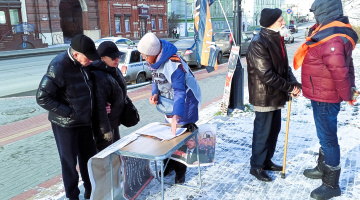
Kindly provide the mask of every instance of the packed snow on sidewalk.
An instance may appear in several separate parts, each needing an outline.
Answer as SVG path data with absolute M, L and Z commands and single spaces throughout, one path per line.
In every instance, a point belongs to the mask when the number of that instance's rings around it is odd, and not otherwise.
M 268 183 L 259 181 L 249 174 L 253 125 L 254 113 L 251 108 L 244 112 L 237 110 L 233 112 L 232 116 L 227 118 L 217 117 L 208 122 L 206 121 L 207 117 L 219 111 L 220 103 L 218 102 L 201 111 L 201 123 L 216 123 L 220 125 L 217 132 L 216 161 L 214 166 L 201 167 L 202 187 L 199 191 L 182 187 L 165 185 L 165 199 L 181 200 L 186 199 L 201 199 L 205 200 L 218 199 L 310 199 L 310 192 L 321 185 L 321 180 L 312 180 L 303 176 L 303 169 L 316 166 L 316 153 L 320 147 L 316 133 L 310 100 L 301 96 L 292 102 L 291 109 L 286 162 L 286 179 L 281 179 L 281 172 L 268 172 L 274 181 Z M 359 111 L 360 103 L 360 98 L 353 107 L 344 102 L 341 105 L 341 110 L 338 117 L 338 135 L 341 152 L 341 165 L 342 169 L 339 183 L 342 191 L 342 196 L 333 199 L 358 199 L 360 195 L 360 115 Z M 285 134 L 288 105 L 282 111 L 282 128 L 278 139 L 277 148 L 273 159 L 275 163 L 282 165 L 284 153 Z M 157 180 L 153 180 L 140 195 L 138 199 L 161 199 L 161 186 Z M 360 88 L 360 49 L 358 45 L 353 54 L 356 77 L 356 86 Z M 198 182 L 197 168 L 188 168 L 186 176 L 186 183 L 195 186 Z M 174 182 L 175 173 L 173 171 L 164 181 Z M 301 80 L 301 69 L 293 72 L 299 81 Z M 245 102 L 248 102 L 248 91 L 245 87 Z
M 302 199 L 310 199 L 310 192 L 321 185 L 321 180 L 312 180 L 303 176 L 303 169 L 316 166 L 316 153 L 320 147 L 316 134 L 310 101 L 302 96 L 292 101 L 286 162 L 286 179 L 281 179 L 281 172 L 267 172 L 275 180 L 271 182 L 261 182 L 249 174 L 253 125 L 254 113 L 248 103 L 248 92 L 246 87 L 244 92 L 246 107 L 246 111 L 235 110 L 230 117 L 223 117 L 219 116 L 212 118 L 220 109 L 220 102 L 216 102 L 204 109 L 200 113 L 200 123 L 218 123 L 216 150 L 216 160 L 214 166 L 201 167 L 202 186 L 200 190 L 187 188 L 182 186 L 165 184 L 165 199 L 172 200 L 186 200 L 190 199 L 205 200 L 225 199 L 230 200 L 257 199 L 261 200 L 265 199 L 278 200 L 291 199 L 295 200 Z M 343 195 L 332 199 L 359 199 L 360 195 L 360 116 L 359 112 L 360 98 L 353 107 L 344 102 L 341 105 L 341 110 L 338 117 L 338 135 L 341 152 L 341 165 L 342 169 L 339 183 Z M 282 165 L 284 153 L 285 134 L 288 104 L 282 110 L 282 128 L 279 136 L 276 151 L 272 161 L 278 164 Z M 161 199 L 161 184 L 154 178 L 136 199 Z M 359 44 L 353 52 L 357 87 L 360 88 L 360 49 Z M 186 184 L 196 186 L 198 182 L 198 168 L 188 168 L 186 175 Z M 171 172 L 169 176 L 165 177 L 165 182 L 174 182 L 175 173 Z M 63 199 L 65 194 L 61 194 L 44 199 Z M 301 70 L 294 71 L 295 76 L 300 80 Z

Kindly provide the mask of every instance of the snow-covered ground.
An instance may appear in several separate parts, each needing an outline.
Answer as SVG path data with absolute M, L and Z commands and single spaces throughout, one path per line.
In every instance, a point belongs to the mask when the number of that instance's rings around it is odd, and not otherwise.
M 166 186 L 165 199 L 202 199 L 206 200 L 213 199 L 288 199 L 310 199 L 310 192 L 321 185 L 321 180 L 312 180 L 303 176 L 303 169 L 316 166 L 316 158 L 313 153 L 318 151 L 320 146 L 317 139 L 310 100 L 302 96 L 292 101 L 286 164 L 286 178 L 282 180 L 280 172 L 268 172 L 275 181 L 267 183 L 259 181 L 249 174 L 252 136 L 254 113 L 250 112 L 234 111 L 231 117 L 216 117 L 208 122 L 208 117 L 219 111 L 220 102 L 215 103 L 201 111 L 201 123 L 216 123 L 220 125 L 217 134 L 216 159 L 215 166 L 202 167 L 202 179 L 203 187 L 199 190 L 188 189 L 180 186 Z M 333 199 L 360 199 L 360 115 L 359 110 L 360 104 L 359 99 L 355 106 L 351 106 L 343 101 L 338 118 L 338 136 L 341 149 L 341 162 L 342 170 L 340 178 L 341 196 Z M 288 104 L 282 111 L 282 127 L 273 161 L 282 165 L 284 152 L 285 134 Z M 160 199 L 160 184 L 154 179 L 140 195 L 139 199 Z M 356 85 L 360 88 L 360 47 L 358 46 L 353 52 L 356 77 Z M 186 179 L 189 184 L 197 185 L 197 168 L 188 168 Z M 170 177 L 166 177 L 166 181 L 173 181 L 175 175 L 173 171 Z M 301 70 L 293 72 L 300 81 Z M 245 88 L 245 103 L 248 102 L 248 95 L 247 88 Z
M 295 200 L 302 199 L 310 199 L 310 192 L 321 185 L 321 180 L 312 180 L 303 176 L 303 169 L 316 166 L 316 158 L 313 152 L 318 152 L 319 146 L 313 119 L 310 101 L 302 96 L 292 101 L 286 164 L 286 178 L 282 180 L 280 172 L 268 172 L 275 181 L 269 182 L 263 182 L 259 181 L 249 174 L 250 166 L 249 161 L 251 154 L 251 148 L 254 112 L 235 110 L 230 117 L 212 116 L 220 110 L 220 102 L 215 102 L 200 112 L 200 123 L 218 123 L 216 150 L 216 160 L 215 165 L 201 168 L 202 182 L 202 188 L 198 190 L 191 189 L 176 185 L 165 185 L 165 199 L 174 200 L 197 199 L 201 200 L 224 199 L 235 200 L 252 199 L 267 199 L 276 200 L 291 199 Z M 338 135 L 341 151 L 341 164 L 342 170 L 340 178 L 341 196 L 333 199 L 360 199 L 360 116 L 359 109 L 360 105 L 359 101 L 352 107 L 343 101 L 338 118 Z M 278 140 L 277 147 L 273 161 L 281 165 L 283 160 L 286 122 L 288 105 L 282 111 L 282 128 Z M 161 199 L 161 187 L 158 181 L 153 179 L 137 199 Z M 360 88 L 360 49 L 359 44 L 353 53 L 356 77 L 356 85 Z M 186 176 L 186 183 L 190 185 L 197 185 L 197 168 L 188 168 Z M 34 199 L 64 199 L 64 193 L 50 196 L 42 193 Z M 169 176 L 165 177 L 165 181 L 173 182 L 175 175 L 173 171 Z M 248 104 L 247 88 L 244 89 L 245 103 Z M 301 69 L 293 73 L 300 80 Z M 64 186 L 60 184 L 52 189 L 57 191 Z

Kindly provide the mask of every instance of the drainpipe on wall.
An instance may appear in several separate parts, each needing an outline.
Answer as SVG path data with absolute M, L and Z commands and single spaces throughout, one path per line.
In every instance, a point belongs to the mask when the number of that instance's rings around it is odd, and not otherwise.
M 52 29 L 51 16 L 50 9 L 49 0 L 46 0 L 47 4 L 48 16 L 49 22 L 49 26 L 51 38 L 52 45 L 53 44 L 53 40 L 52 33 L 53 33 Z
M 108 8 L 109 22 L 109 36 L 111 37 L 112 36 L 111 31 L 111 20 L 110 7 L 110 0 L 108 0 Z

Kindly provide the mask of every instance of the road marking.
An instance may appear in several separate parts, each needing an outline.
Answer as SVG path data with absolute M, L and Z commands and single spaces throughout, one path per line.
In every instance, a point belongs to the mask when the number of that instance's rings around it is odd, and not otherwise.
M 0 139 L 0 143 L 16 138 L 30 133 L 40 130 L 44 128 L 46 128 L 50 127 L 50 124 L 44 124 L 44 125 L 33 128 L 19 133 L 11 135 L 12 136 L 8 136 Z

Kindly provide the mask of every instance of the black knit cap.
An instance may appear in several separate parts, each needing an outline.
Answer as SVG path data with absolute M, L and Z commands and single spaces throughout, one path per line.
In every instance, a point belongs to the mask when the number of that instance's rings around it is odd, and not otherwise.
M 96 50 L 95 44 L 94 43 L 92 39 L 85 35 L 79 34 L 80 35 L 76 35 L 71 41 L 71 48 L 83 54 L 89 59 L 93 61 L 97 60 L 101 59 L 100 58 Z
M 282 10 L 278 8 L 273 9 L 269 8 L 265 8 L 261 11 L 260 24 L 260 25 L 264 27 L 268 27 L 275 23 L 277 20 L 282 14 Z
M 114 59 L 115 58 L 116 58 L 123 54 L 123 53 L 119 51 L 115 43 L 111 41 L 103 41 L 99 46 L 97 50 L 98 52 L 101 57 L 106 56 L 107 56 Z

